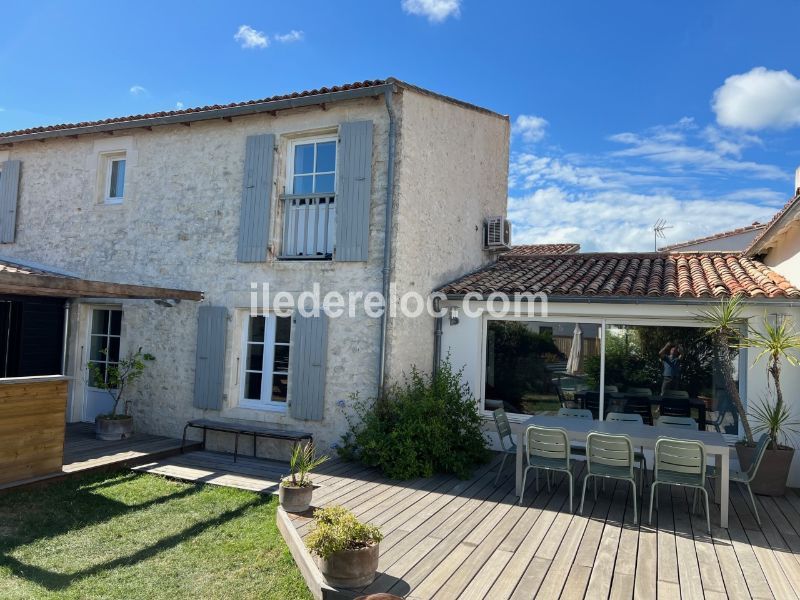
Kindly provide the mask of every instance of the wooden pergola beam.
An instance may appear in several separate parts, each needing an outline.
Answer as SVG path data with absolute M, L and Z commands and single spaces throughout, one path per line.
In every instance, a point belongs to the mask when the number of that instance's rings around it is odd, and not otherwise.
M 203 300 L 203 293 L 198 291 L 96 281 L 60 276 L 0 271 L 0 293 L 7 294 L 77 298 L 81 297 L 94 298 L 155 299 L 167 299 L 199 301 Z

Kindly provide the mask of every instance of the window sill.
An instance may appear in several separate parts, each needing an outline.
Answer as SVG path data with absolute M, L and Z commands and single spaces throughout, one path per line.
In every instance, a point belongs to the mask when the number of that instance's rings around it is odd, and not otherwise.
M 282 255 L 277 257 L 278 261 L 289 262 L 332 262 L 333 258 L 332 255 L 318 256 L 290 256 Z
M 124 198 L 112 199 L 107 198 L 103 201 L 103 205 L 108 205 L 112 206 L 117 205 L 122 205 L 124 202 Z
M 277 413 L 287 413 L 287 404 L 269 403 L 254 401 L 245 401 L 247 400 L 238 402 L 235 408 Z

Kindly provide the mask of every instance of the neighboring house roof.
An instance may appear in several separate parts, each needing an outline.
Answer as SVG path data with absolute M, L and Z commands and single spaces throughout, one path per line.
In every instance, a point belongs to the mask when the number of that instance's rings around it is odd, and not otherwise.
M 11 131 L 0 133 L 0 145 L 36 139 L 72 136 L 83 134 L 174 124 L 188 124 L 195 121 L 237 117 L 313 105 L 323 105 L 337 101 L 379 95 L 399 87 L 416 91 L 470 109 L 498 116 L 507 120 L 505 115 L 407 83 L 391 77 L 386 79 L 367 80 L 340 85 L 296 92 L 253 100 L 126 116 L 84 122 L 56 124 Z
M 800 218 L 800 189 L 797 194 L 785 204 L 783 208 L 772 218 L 765 228 L 751 243 L 744 251 L 744 255 L 751 256 L 763 254 L 774 245 L 773 243 L 792 223 Z
M 779 274 L 760 262 L 737 253 L 666 254 L 662 253 L 589 253 L 585 254 L 560 254 L 523 257 L 504 255 L 494 264 L 450 283 L 439 290 L 448 295 L 462 295 L 472 291 L 484 295 L 494 292 L 501 292 L 509 294 L 543 292 L 555 297 L 577 298 L 596 297 L 709 298 L 723 297 L 741 293 L 751 297 L 784 298 L 799 298 L 800 291 Z
M 64 272 L 44 269 L 38 266 L 26 265 L 11 261 L 4 258 L 0 258 L 0 273 L 14 273 L 22 275 L 44 275 L 56 277 L 72 277 Z
M 727 231 L 717 233 L 702 237 L 674 244 L 659 248 L 660 252 L 672 252 L 684 250 L 692 251 L 690 247 L 715 241 L 738 236 L 748 233 L 761 231 L 767 227 L 767 225 L 755 221 L 753 224 Z M 717 249 L 720 251 L 741 251 L 745 248 L 732 248 Z
M 518 245 L 512 246 L 510 250 L 504 253 L 505 256 L 526 256 L 552 254 L 561 254 L 574 253 L 580 251 L 580 244 L 574 243 L 554 243 L 550 244 L 538 244 Z

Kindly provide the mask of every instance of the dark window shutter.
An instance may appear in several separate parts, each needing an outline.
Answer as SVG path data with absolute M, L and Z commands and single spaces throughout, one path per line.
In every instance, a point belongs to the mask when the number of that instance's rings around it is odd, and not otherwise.
M 290 415 L 294 418 L 304 420 L 322 420 L 324 413 L 325 379 L 326 375 L 327 337 L 328 318 L 323 311 L 318 317 L 306 317 L 298 313 L 293 316 L 290 374 L 291 382 Z
M 368 255 L 371 185 L 373 133 L 373 121 L 359 121 L 340 124 L 339 173 L 336 201 L 336 245 L 335 258 L 339 261 L 367 261 Z
M 13 243 L 15 240 L 16 218 L 21 167 L 21 162 L 17 160 L 10 160 L 3 163 L 0 169 L 0 243 Z
M 227 319 L 227 311 L 225 307 L 211 306 L 200 306 L 199 311 L 196 356 L 194 399 L 193 405 L 198 408 L 218 410 L 222 408 L 223 396 L 223 384 Z
M 275 138 L 274 134 L 261 134 L 247 137 L 244 171 L 237 258 L 239 262 L 262 262 L 266 260 L 267 255 L 271 207 Z

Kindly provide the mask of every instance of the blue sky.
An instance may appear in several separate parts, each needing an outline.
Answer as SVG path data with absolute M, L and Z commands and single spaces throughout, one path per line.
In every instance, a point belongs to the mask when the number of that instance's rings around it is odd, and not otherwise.
M 509 214 L 514 223 L 514 242 L 577 241 L 587 250 L 649 250 L 654 246 L 650 226 L 660 217 L 670 223 L 665 244 L 766 219 L 791 196 L 794 170 L 800 162 L 800 3 L 788 0 L 772 2 L 714 1 L 519 2 L 471 0 L 409 0 L 180 3 L 124 0 L 100 5 L 91 1 L 15 3 L 4 6 L 4 34 L 0 40 L 0 130 L 247 99 L 351 81 L 392 76 L 508 114 L 514 125 L 510 169 Z

